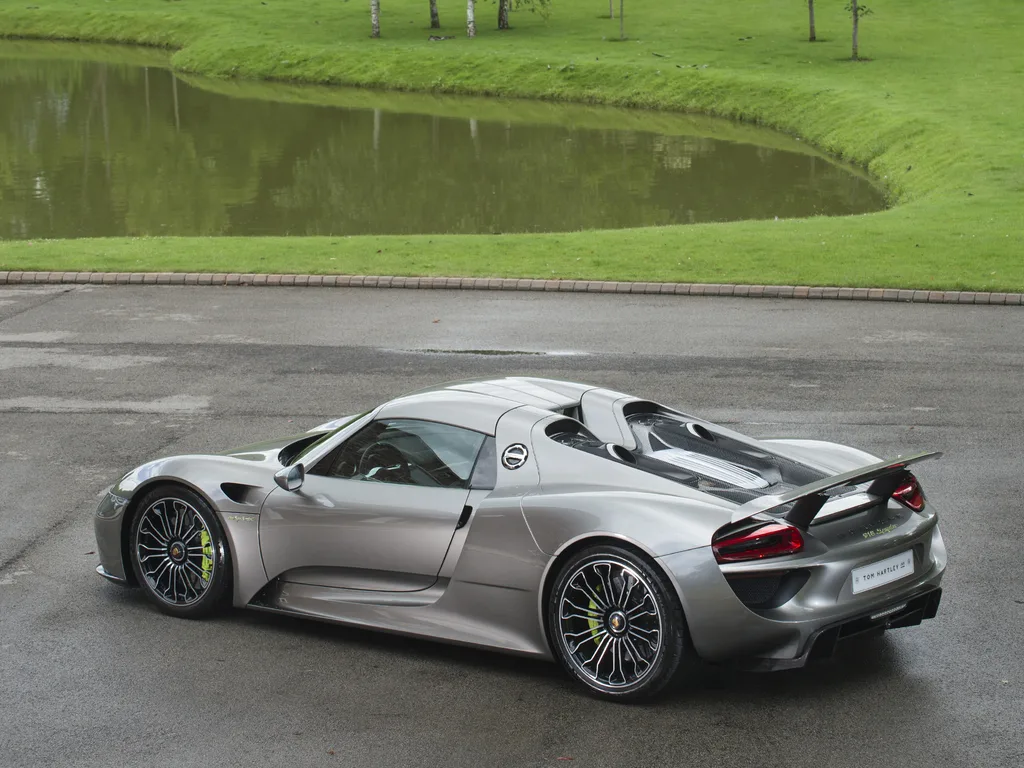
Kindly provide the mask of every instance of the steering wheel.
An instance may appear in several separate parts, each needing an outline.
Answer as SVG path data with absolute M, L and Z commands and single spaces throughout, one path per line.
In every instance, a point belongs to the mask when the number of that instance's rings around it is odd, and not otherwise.
M 359 458 L 357 473 L 367 479 L 383 482 L 406 484 L 412 484 L 411 468 L 403 455 L 395 446 L 382 442 L 371 444 Z

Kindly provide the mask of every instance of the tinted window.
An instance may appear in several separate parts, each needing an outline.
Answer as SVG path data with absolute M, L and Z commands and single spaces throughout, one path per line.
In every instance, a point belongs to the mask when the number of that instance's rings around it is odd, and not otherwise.
M 497 476 L 497 462 L 495 438 L 491 437 L 486 437 L 479 455 L 472 475 L 470 487 L 474 489 L 494 489 Z
M 341 478 L 432 487 L 466 488 L 485 435 L 445 424 L 415 420 L 397 419 L 373 422 L 355 434 L 321 461 L 312 472 Z

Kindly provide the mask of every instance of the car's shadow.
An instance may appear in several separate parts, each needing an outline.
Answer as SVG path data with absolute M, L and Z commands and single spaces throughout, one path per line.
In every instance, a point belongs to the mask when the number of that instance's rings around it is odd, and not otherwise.
M 833 657 L 800 669 L 768 673 L 751 672 L 736 666 L 708 664 L 695 659 L 685 662 L 677 684 L 660 696 L 661 700 L 705 698 L 747 696 L 762 699 L 808 695 L 829 691 L 831 696 L 848 686 L 864 687 L 874 681 L 899 677 L 901 664 L 898 645 L 887 635 L 847 640 L 838 646 Z M 294 636 L 302 635 L 326 642 L 408 659 L 423 659 L 472 671 L 499 673 L 543 685 L 576 688 L 557 664 L 542 660 L 353 627 L 325 623 L 299 617 L 249 611 L 233 611 L 230 620 L 246 623 L 261 630 Z
M 799 669 L 768 673 L 751 672 L 736 666 L 708 664 L 695 659 L 686 661 L 676 684 L 657 698 L 662 703 L 675 701 L 679 703 L 741 697 L 769 702 L 777 698 L 825 694 L 832 696 L 847 689 L 863 689 L 881 681 L 900 679 L 903 665 L 899 645 L 890 635 L 850 639 L 839 644 L 833 657 Z M 215 621 L 250 627 L 254 631 L 295 639 L 304 637 L 333 646 L 392 657 L 392 661 L 423 661 L 459 669 L 466 673 L 495 674 L 539 686 L 570 690 L 577 687 L 556 664 L 543 660 L 361 628 L 338 625 L 301 617 L 248 610 L 231 610 Z M 120 604 L 115 610 L 157 611 L 138 589 L 107 593 Z

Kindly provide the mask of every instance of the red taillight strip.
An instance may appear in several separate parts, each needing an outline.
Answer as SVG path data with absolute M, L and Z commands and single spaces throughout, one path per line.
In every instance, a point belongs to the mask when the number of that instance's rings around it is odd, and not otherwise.
M 923 510 L 925 506 L 925 499 L 921 485 L 914 475 L 908 473 L 908 477 L 907 481 L 899 486 L 892 494 L 892 498 L 915 512 L 919 512 Z
M 711 545 L 718 563 L 748 561 L 793 554 L 802 550 L 804 545 L 803 537 L 799 529 L 789 525 L 770 523 L 754 529 L 727 536 Z

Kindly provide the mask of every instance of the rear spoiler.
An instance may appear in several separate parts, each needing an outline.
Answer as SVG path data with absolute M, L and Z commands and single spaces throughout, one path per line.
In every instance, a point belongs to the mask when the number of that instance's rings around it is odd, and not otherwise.
M 732 522 L 736 523 L 759 513 L 770 513 L 777 508 L 792 504 L 792 508 L 780 517 L 796 527 L 806 528 L 829 499 L 826 492 L 837 487 L 873 482 L 867 490 L 868 496 L 881 500 L 887 500 L 906 478 L 908 466 L 922 461 L 941 457 L 941 452 L 923 452 L 870 465 L 826 478 L 797 488 L 785 494 L 764 496 L 750 501 L 738 507 L 732 517 Z

